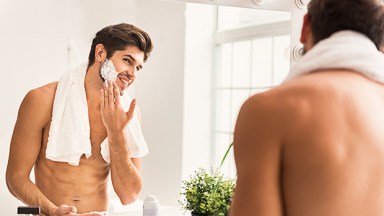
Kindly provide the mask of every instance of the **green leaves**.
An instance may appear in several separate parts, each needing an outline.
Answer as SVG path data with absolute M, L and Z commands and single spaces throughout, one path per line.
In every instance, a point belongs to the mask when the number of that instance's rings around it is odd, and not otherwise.
M 183 196 L 183 199 L 179 201 L 180 204 L 183 209 L 192 211 L 194 213 L 204 215 L 226 216 L 228 213 L 235 184 L 235 180 L 227 180 L 222 176 L 218 170 L 214 171 L 212 169 L 209 174 L 205 169 L 199 168 L 190 179 L 182 182 L 183 184 L 181 195 Z
M 227 157 L 230 150 L 234 144 L 233 141 L 229 146 L 225 153 L 223 157 L 219 168 L 221 169 L 221 168 L 225 161 L 226 157 Z

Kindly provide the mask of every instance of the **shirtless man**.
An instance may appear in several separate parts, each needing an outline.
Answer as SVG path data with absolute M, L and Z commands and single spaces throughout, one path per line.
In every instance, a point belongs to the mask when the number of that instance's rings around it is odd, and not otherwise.
M 147 33 L 132 25 L 126 24 L 120 24 L 109 26 L 98 32 L 92 43 L 84 85 L 86 94 L 90 127 L 90 137 L 92 149 L 92 155 L 88 159 L 83 155 L 80 160 L 79 166 L 73 166 L 66 163 L 53 161 L 46 158 L 47 143 L 52 117 L 52 109 L 58 81 L 30 91 L 25 97 L 20 107 L 11 142 L 6 178 L 7 186 L 12 194 L 26 204 L 32 206 L 39 206 L 44 214 L 53 216 L 68 215 L 100 215 L 88 213 L 108 211 L 108 201 L 107 180 L 110 171 L 114 190 L 124 205 L 131 203 L 135 200 L 142 187 L 142 181 L 140 171 L 140 158 L 131 158 L 128 147 L 124 130 L 132 117 L 135 106 L 135 101 L 132 102 L 128 112 L 124 112 L 121 107 L 120 94 L 135 80 L 137 71 L 141 69 L 143 64 L 147 59 L 152 49 L 152 43 Z M 109 81 L 107 89 L 100 75 L 100 68 L 106 58 L 112 61 L 118 74 L 117 82 Z M 110 164 L 103 160 L 100 151 L 100 143 L 107 138 L 109 142 Z M 35 184 L 29 179 L 32 167 L 35 171 Z
M 231 209 L 231 216 L 280 216 L 284 215 L 297 216 L 384 216 L 384 86 L 352 70 L 329 69 L 305 74 L 289 81 L 269 91 L 253 96 L 245 102 L 239 114 L 234 137 L 234 150 L 238 176 L 236 189 Z M 384 45 L 384 8 L 382 0 L 312 0 L 308 7 L 308 13 L 304 18 L 301 40 L 307 52 L 304 57 L 322 41 L 334 33 L 343 30 L 353 30 L 364 34 L 367 41 L 371 42 L 374 52 Z

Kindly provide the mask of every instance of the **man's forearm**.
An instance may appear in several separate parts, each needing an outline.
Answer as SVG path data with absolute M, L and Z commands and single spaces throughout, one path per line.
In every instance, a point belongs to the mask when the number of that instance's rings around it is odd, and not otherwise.
M 13 178 L 13 180 L 11 179 L 7 179 L 7 184 L 10 191 L 13 195 L 24 203 L 30 206 L 39 206 L 42 212 L 43 213 L 47 215 L 52 215 L 53 211 L 57 208 L 57 206 L 51 202 L 29 178 L 23 179 L 17 178 Z
M 114 136 L 108 137 L 109 143 L 110 155 L 111 161 L 110 159 L 111 177 L 113 186 L 115 191 L 123 204 L 128 204 L 134 201 L 137 195 L 141 189 L 142 183 L 141 176 L 138 170 L 133 163 L 129 155 L 126 136 L 123 132 Z

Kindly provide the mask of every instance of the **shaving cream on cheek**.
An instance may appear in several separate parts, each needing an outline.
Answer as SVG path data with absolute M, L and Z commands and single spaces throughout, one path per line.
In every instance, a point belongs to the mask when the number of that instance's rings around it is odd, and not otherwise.
M 117 73 L 114 66 L 112 61 L 108 59 L 106 59 L 103 63 L 100 70 L 101 75 L 104 79 L 106 81 L 110 80 L 111 81 L 116 81 L 117 77 Z

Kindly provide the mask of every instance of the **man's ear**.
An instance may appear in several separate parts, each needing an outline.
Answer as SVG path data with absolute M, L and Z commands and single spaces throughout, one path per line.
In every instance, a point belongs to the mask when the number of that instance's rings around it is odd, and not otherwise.
M 97 44 L 95 48 L 95 60 L 100 63 L 102 62 L 106 59 L 107 53 L 107 52 L 103 44 Z
M 303 18 L 303 22 L 301 34 L 300 41 L 302 44 L 306 44 L 308 42 L 311 32 L 311 30 L 309 16 L 307 13 Z
M 380 47 L 379 51 L 383 53 L 384 53 L 384 46 L 380 46 Z

